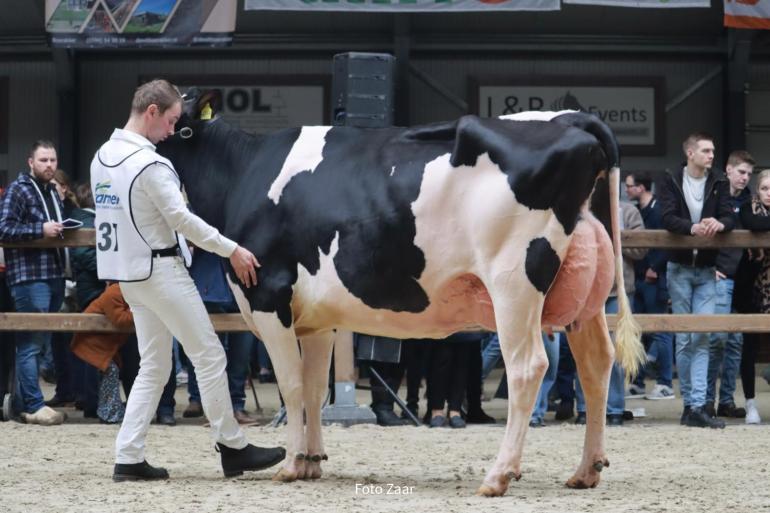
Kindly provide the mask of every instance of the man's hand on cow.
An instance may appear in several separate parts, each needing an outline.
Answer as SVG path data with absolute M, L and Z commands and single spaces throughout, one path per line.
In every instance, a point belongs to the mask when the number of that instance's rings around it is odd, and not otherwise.
M 238 278 L 247 288 L 257 284 L 256 268 L 261 267 L 255 256 L 248 250 L 239 245 L 230 256 L 230 262 Z
M 61 223 L 50 221 L 43 224 L 43 234 L 45 238 L 53 238 L 61 236 L 63 232 L 63 226 Z

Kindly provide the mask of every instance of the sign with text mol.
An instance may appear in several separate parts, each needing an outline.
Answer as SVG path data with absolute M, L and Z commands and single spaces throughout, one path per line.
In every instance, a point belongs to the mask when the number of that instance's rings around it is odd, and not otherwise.
M 291 127 L 314 125 L 325 125 L 329 123 L 329 98 L 330 76 L 324 75 L 214 75 L 210 76 L 172 76 L 166 77 L 184 92 L 193 87 L 199 89 L 201 95 L 208 98 L 199 101 L 209 103 L 214 114 L 221 117 L 231 125 L 253 134 L 263 134 Z
M 106 47 L 185 46 L 225 46 L 230 44 L 235 27 L 237 0 L 45 0 L 45 21 L 51 44 L 55 47 L 92 48 Z
M 570 78 L 562 80 L 547 78 L 543 80 L 535 80 L 533 84 L 515 83 L 505 84 L 503 79 L 486 81 L 479 79 L 471 89 L 471 95 L 478 95 L 470 104 L 479 115 L 486 117 L 498 116 L 531 110 L 541 111 L 578 110 L 594 114 L 610 126 L 625 151 L 634 154 L 662 154 L 663 129 L 662 116 L 662 79 L 634 79 L 620 83 L 595 79 L 591 84 Z
M 560 0 L 245 0 L 245 10 L 286 10 L 319 11 L 397 12 L 434 12 L 493 11 L 543 11 L 560 9 Z

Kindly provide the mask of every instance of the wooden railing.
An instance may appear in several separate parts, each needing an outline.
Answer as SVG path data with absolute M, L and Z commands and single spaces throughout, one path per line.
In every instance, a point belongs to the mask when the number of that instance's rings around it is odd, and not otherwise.
M 675 315 L 671 314 L 636 314 L 635 318 L 645 332 L 741 332 L 770 333 L 770 314 Z M 622 231 L 621 241 L 624 247 L 645 248 L 707 248 L 712 249 L 730 247 L 770 248 L 770 233 L 755 233 L 744 230 L 738 230 L 725 234 L 719 234 L 709 239 L 698 237 L 675 235 L 663 230 Z M 117 331 L 104 316 L 95 314 L 62 314 L 0 313 L 0 331 L 66 331 L 113 332 Z M 0 247 L 85 247 L 95 245 L 95 230 L 91 229 L 66 230 L 62 239 L 42 239 L 20 243 L 0 243 Z M 217 331 L 249 331 L 240 314 L 212 314 L 211 318 Z M 614 330 L 616 315 L 608 315 L 609 328 Z

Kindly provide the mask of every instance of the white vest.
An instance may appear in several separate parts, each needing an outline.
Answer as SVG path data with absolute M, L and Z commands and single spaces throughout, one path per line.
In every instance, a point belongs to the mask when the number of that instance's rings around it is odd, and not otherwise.
M 123 139 L 112 138 L 98 150 L 91 164 L 91 177 L 92 189 L 95 205 L 95 218 L 98 278 L 102 280 L 121 281 L 125 282 L 146 280 L 152 275 L 152 249 L 164 249 L 150 247 L 137 228 L 131 208 L 131 190 L 135 181 L 143 171 L 154 164 L 160 164 L 168 167 L 182 186 L 171 162 L 149 149 Z

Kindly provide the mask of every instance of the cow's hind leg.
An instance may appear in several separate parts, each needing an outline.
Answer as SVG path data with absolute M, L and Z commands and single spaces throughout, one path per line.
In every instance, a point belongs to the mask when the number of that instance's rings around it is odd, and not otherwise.
M 586 429 L 582 461 L 574 475 L 566 482 L 567 486 L 573 488 L 593 488 L 599 483 L 600 473 L 609 463 L 604 450 L 604 436 L 609 379 L 614 355 L 614 348 L 608 332 L 605 314 L 601 312 L 588 321 L 583 323 L 580 331 L 572 331 L 567 336 L 570 348 L 575 360 L 586 404 Z
M 511 479 L 518 480 L 521 476 L 520 466 L 524 441 L 530 417 L 541 382 L 548 366 L 548 362 L 543 345 L 539 319 L 544 297 L 533 294 L 529 296 L 519 293 L 515 297 L 508 291 L 506 296 L 492 296 L 496 318 L 497 329 L 506 370 L 509 394 L 507 426 L 497 458 L 478 491 L 478 495 L 491 496 L 502 496 L 507 489 Z M 517 287 L 509 287 L 509 290 L 522 290 Z
M 321 463 L 326 457 L 323 446 L 321 420 L 321 409 L 323 401 L 328 391 L 329 374 L 334 335 L 333 331 L 311 336 L 305 336 L 300 339 L 302 352 L 303 380 L 303 392 L 306 420 L 306 440 L 307 448 L 304 477 L 306 479 L 316 479 L 322 476 Z
M 293 326 L 287 328 L 283 326 L 275 313 L 252 312 L 252 317 L 260 336 L 265 344 L 272 362 L 280 391 L 284 401 L 287 415 L 287 455 L 283 466 L 272 479 L 278 481 L 293 481 L 305 476 L 305 456 L 307 452 L 303 416 L 303 374 L 299 346 Z

